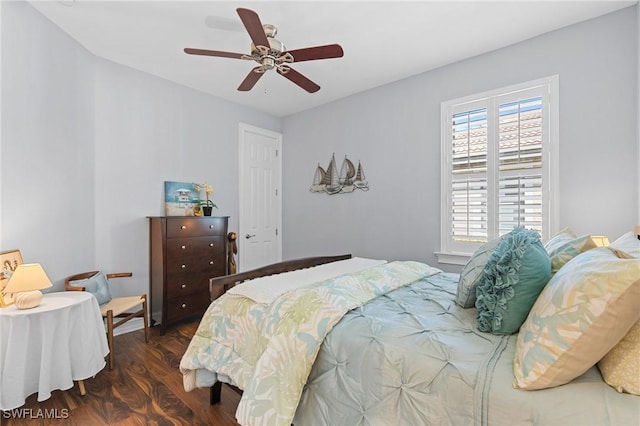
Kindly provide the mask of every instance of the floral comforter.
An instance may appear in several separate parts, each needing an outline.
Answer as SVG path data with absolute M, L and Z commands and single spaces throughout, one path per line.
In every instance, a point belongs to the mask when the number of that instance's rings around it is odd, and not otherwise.
M 246 297 L 225 294 L 211 304 L 181 361 L 180 367 L 187 392 L 202 384 L 197 381 L 197 372 L 207 370 L 244 390 L 235 416 L 242 425 L 268 424 L 273 425 L 290 425 L 312 366 L 325 336 L 347 312 L 379 296 L 441 271 L 421 263 L 408 261 L 399 261 L 372 267 L 356 273 L 337 277 L 284 294 L 270 304 L 259 304 Z

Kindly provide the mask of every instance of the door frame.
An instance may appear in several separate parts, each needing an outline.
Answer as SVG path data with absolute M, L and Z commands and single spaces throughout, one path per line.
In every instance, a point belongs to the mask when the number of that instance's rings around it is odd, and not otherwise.
M 279 172 L 277 182 L 278 191 L 277 200 L 277 206 L 278 216 L 276 220 L 278 230 L 276 240 L 278 245 L 277 252 L 277 261 L 282 261 L 282 149 L 283 136 L 281 133 L 265 129 L 245 123 L 240 122 L 238 135 L 239 139 L 239 154 L 238 158 L 239 164 L 239 210 L 237 243 L 238 253 L 238 272 L 242 272 L 246 270 L 246 263 L 243 259 L 244 234 L 246 233 L 247 213 L 243 195 L 245 188 L 245 172 L 247 168 L 244 158 L 246 147 L 245 133 L 256 133 L 276 140 L 278 155 L 277 154 Z

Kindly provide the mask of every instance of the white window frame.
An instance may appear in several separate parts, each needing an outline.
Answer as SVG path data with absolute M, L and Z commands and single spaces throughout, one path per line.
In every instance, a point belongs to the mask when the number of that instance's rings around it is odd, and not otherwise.
M 444 102 L 441 103 L 441 241 L 440 252 L 435 252 L 439 263 L 464 265 L 472 254 L 483 243 L 454 241 L 451 235 L 452 219 L 451 215 L 452 155 L 451 143 L 452 137 L 452 118 L 455 113 L 480 107 L 487 107 L 489 116 L 492 111 L 496 111 L 499 104 L 529 96 L 542 96 L 544 105 L 543 110 L 543 151 L 542 155 L 543 191 L 543 232 L 541 236 L 544 242 L 557 232 L 559 210 L 558 189 L 559 173 L 559 76 L 555 75 L 547 77 Z M 490 216 L 488 219 L 489 239 L 497 238 L 497 220 L 496 207 L 498 203 L 497 194 L 497 152 L 495 140 L 498 134 L 497 121 L 492 114 L 488 123 L 488 156 L 487 160 L 488 198 Z

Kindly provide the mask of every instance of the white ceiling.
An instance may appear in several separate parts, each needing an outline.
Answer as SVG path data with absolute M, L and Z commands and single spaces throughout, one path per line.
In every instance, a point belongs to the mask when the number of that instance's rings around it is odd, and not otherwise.
M 66 0 L 62 1 L 31 1 L 32 5 L 95 55 L 276 116 L 285 116 L 381 85 L 395 81 L 473 56 L 519 42 L 537 35 L 633 5 L 638 1 L 532 1 L 514 0 L 492 1 L 287 1 L 115 1 Z M 250 40 L 235 10 L 239 6 L 257 11 L 263 24 L 274 24 L 278 29 L 277 37 L 289 50 L 338 42 L 344 49 L 344 58 L 293 63 L 293 68 L 321 86 L 321 90 L 311 95 L 273 71 L 262 77 L 251 92 L 238 92 L 236 88 L 256 63 L 244 60 L 188 55 L 182 51 L 186 47 L 249 53 Z

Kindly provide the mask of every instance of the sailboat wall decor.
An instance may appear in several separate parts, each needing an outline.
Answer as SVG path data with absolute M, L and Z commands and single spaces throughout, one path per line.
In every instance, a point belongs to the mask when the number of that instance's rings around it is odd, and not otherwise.
M 361 164 L 359 161 L 357 169 L 351 161 L 345 156 L 338 175 L 335 159 L 335 154 L 333 154 L 329 164 L 325 170 L 318 163 L 315 173 L 313 182 L 310 188 L 310 192 L 322 192 L 331 195 L 342 193 L 350 193 L 357 189 L 368 191 L 369 187 Z

